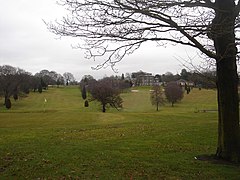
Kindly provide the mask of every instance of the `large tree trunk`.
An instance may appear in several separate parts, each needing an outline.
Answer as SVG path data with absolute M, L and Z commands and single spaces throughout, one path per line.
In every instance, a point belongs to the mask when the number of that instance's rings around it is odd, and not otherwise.
M 218 136 L 218 146 L 216 154 L 218 158 L 224 159 L 229 161 L 240 162 L 240 141 L 239 118 L 239 113 L 238 90 L 238 78 L 236 60 L 236 49 L 234 29 L 235 16 L 233 12 L 234 12 L 234 0 L 217 0 L 216 3 L 217 7 L 216 12 L 216 16 L 213 21 L 212 31 L 215 48 L 218 56 L 216 60 L 217 66 L 217 77 L 218 99 L 218 111 L 219 115 Z
M 102 104 L 102 112 L 104 112 L 105 114 L 106 110 L 106 104 Z
M 9 95 L 8 90 L 5 90 L 4 93 L 4 104 L 5 106 L 8 98 L 9 100 Z
M 219 117 L 218 142 L 217 157 L 232 161 L 240 161 L 240 147 L 239 126 L 239 118 L 238 95 L 237 83 L 238 84 L 237 78 L 238 79 L 236 71 L 236 62 L 234 58 L 229 58 L 223 59 L 217 63 L 217 71 L 218 103 Z

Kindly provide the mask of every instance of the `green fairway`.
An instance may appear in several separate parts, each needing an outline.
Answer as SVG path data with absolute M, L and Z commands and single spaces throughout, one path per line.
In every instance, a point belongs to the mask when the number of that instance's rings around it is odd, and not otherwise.
M 160 107 L 159 112 L 150 102 L 150 88 L 143 87 L 135 88 L 139 92 L 130 92 L 122 94 L 124 102 L 122 110 L 108 109 L 106 113 L 101 113 L 101 106 L 95 102 L 90 102 L 90 108 L 83 108 L 84 104 L 81 98 L 80 90 L 76 87 L 62 87 L 58 88 L 51 88 L 41 94 L 37 93 L 32 93 L 16 102 L 12 101 L 12 109 L 6 111 L 1 102 L 0 109 L 0 179 L 101 179 L 236 179 L 240 179 L 240 166 L 220 164 L 196 160 L 195 156 L 206 154 L 214 154 L 217 144 L 217 114 L 216 91 L 193 89 L 189 95 L 185 94 L 184 99 L 173 107 L 169 104 Z

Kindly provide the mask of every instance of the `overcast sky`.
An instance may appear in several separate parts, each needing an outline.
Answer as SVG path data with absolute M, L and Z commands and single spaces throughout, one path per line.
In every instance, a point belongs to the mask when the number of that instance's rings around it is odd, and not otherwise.
M 133 72 L 141 70 L 155 74 L 163 74 L 167 72 L 180 73 L 182 68 L 181 63 L 176 59 L 184 59 L 196 51 L 186 47 L 178 46 L 158 47 L 153 43 L 146 44 L 139 49 L 133 54 L 128 56 L 115 66 L 119 73 L 115 74 L 110 68 L 98 70 L 92 70 L 91 67 L 94 67 L 98 64 L 92 60 L 84 59 L 84 51 L 77 49 L 72 49 L 71 46 L 78 42 L 78 39 L 66 38 L 59 39 L 53 34 L 48 31 L 43 21 L 44 20 L 48 22 L 58 19 L 64 15 L 62 7 L 56 4 L 56 0 L 1 0 L 0 13 L 1 13 L 0 20 L 0 65 L 9 65 L 21 68 L 34 74 L 39 71 L 45 69 L 59 73 L 70 72 L 74 75 L 77 80 L 81 79 L 83 75 L 88 74 L 92 75 L 96 78 L 100 78 L 104 76 L 115 75 L 121 75 L 122 73 Z

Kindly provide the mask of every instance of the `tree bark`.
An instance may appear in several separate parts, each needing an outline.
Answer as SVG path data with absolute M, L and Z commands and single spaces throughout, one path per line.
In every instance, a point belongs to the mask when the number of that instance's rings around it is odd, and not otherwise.
M 212 26 L 212 32 L 213 36 L 214 44 L 218 58 L 216 59 L 217 73 L 218 104 L 218 124 L 218 145 L 216 155 L 219 158 L 224 159 L 229 161 L 240 162 L 240 141 L 239 118 L 239 113 L 238 90 L 238 78 L 236 60 L 236 53 L 237 53 L 235 41 L 234 24 L 236 16 L 233 12 L 234 12 L 234 0 L 217 0 L 216 3 L 216 15 L 213 21 Z
M 102 104 L 102 112 L 104 112 L 105 114 L 106 110 L 106 105 L 104 104 Z

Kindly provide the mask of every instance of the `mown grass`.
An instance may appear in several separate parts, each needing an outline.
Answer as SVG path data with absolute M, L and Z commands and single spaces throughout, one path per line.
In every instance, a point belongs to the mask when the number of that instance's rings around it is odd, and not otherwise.
M 197 110 L 210 110 L 217 109 L 216 100 L 216 91 L 206 90 L 199 91 L 195 89 L 173 108 L 168 104 L 160 108 L 160 112 L 155 112 L 155 107 L 151 105 L 149 95 L 149 88 L 140 88 L 138 93 L 126 93 L 122 95 L 124 100 L 124 108 L 120 111 L 110 109 L 105 113 L 101 113 L 101 108 L 98 103 L 90 102 L 90 108 L 84 108 L 80 92 L 76 87 L 60 88 L 51 88 L 42 94 L 32 93 L 28 97 L 13 103 L 12 110 L 5 110 L 1 105 L 0 112 L 0 179 L 79 179 L 204 179 L 240 179 L 240 167 L 232 165 L 216 164 L 206 161 L 195 160 L 195 156 L 214 153 L 217 142 L 217 112 L 202 112 Z M 43 105 L 46 97 L 47 103 Z

